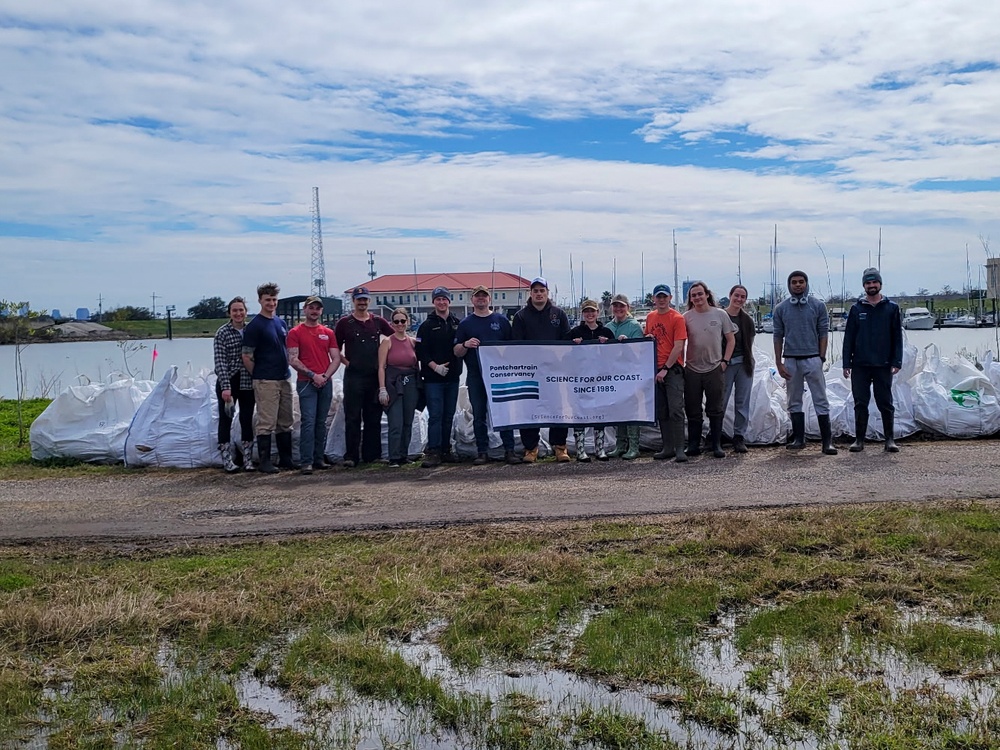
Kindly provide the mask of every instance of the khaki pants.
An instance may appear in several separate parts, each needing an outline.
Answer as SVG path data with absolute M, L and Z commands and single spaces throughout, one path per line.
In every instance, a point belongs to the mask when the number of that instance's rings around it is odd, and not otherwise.
M 289 380 L 254 380 L 253 384 L 256 403 L 257 419 L 255 435 L 268 435 L 273 432 L 282 433 L 291 431 L 293 423 L 292 386 Z

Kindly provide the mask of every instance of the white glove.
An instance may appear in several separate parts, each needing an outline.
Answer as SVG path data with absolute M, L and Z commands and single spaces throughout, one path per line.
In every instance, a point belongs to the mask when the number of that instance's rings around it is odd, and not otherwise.
M 378 399 L 382 406 L 387 406 L 389 402 L 389 396 L 388 392 L 386 388 L 379 388 Z
M 449 370 L 449 366 L 445 364 L 435 364 L 432 369 L 441 377 L 447 377 Z

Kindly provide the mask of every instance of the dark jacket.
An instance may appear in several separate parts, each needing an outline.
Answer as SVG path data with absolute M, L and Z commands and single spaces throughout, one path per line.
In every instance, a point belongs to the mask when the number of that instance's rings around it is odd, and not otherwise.
M 602 324 L 598 323 L 597 328 L 592 330 L 584 323 L 582 323 L 571 329 L 564 337 L 565 340 L 572 340 L 578 338 L 582 338 L 584 342 L 591 341 L 596 341 L 602 336 L 606 338 L 610 341 L 615 341 L 614 333 L 608 328 Z
M 458 382 L 462 371 L 462 359 L 454 355 L 455 336 L 460 320 L 450 312 L 447 318 L 441 318 L 435 311 L 419 326 L 416 336 L 416 353 L 420 363 L 422 379 L 427 383 L 445 383 Z M 430 362 L 449 365 L 448 376 L 442 377 L 429 367 Z
M 877 305 L 870 304 L 863 296 L 852 307 L 849 313 L 845 331 L 843 346 L 843 367 L 848 370 L 856 366 L 901 368 L 903 347 L 901 313 L 899 306 L 884 296 Z
M 512 340 L 519 341 L 556 341 L 563 340 L 570 329 L 569 321 L 564 311 L 549 302 L 539 311 L 529 302 L 526 306 L 518 311 L 514 316 L 512 323 Z
M 756 334 L 756 330 L 754 322 L 750 315 L 743 310 L 740 310 L 736 323 L 739 330 L 739 336 L 743 352 L 743 357 L 742 364 L 743 368 L 748 375 L 753 376 L 755 368 L 755 362 L 753 348 L 754 341 Z

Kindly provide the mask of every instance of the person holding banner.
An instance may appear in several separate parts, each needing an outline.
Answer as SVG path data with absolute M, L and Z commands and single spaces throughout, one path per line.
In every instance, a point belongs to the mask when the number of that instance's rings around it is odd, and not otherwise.
M 547 280 L 543 277 L 536 277 L 531 281 L 528 303 L 514 315 L 512 323 L 512 341 L 562 341 L 570 329 L 569 321 L 564 311 L 550 302 Z M 568 428 L 552 426 L 548 431 L 557 462 L 570 462 L 567 448 Z M 540 428 L 523 428 L 518 431 L 525 449 L 524 462 L 532 463 L 537 460 L 540 435 Z
M 587 298 L 581 305 L 582 323 L 570 330 L 566 338 L 577 344 L 596 341 L 602 344 L 615 339 L 612 331 L 598 321 L 599 306 L 597 302 Z M 574 432 L 577 462 L 590 462 L 590 457 L 586 450 L 584 427 L 575 427 Z M 595 456 L 598 460 L 605 461 L 609 458 L 604 449 L 604 425 L 593 425 Z
M 466 383 L 473 413 L 473 425 L 478 457 L 473 461 L 473 465 L 485 465 L 489 460 L 489 408 L 486 388 L 482 376 L 478 349 L 482 342 L 509 341 L 512 334 L 511 324 L 504 315 L 491 310 L 491 293 L 485 286 L 479 285 L 472 290 L 473 311 L 460 322 L 455 336 L 454 353 L 456 357 L 463 358 L 467 367 Z M 515 452 L 515 445 L 513 429 L 499 430 L 507 464 L 515 465 L 523 462 Z
M 416 336 L 416 351 L 420 362 L 428 414 L 428 434 L 426 455 L 421 468 L 434 468 L 443 462 L 457 463 L 458 459 L 451 449 L 451 439 L 459 389 L 459 378 L 462 371 L 462 359 L 455 356 L 454 349 L 455 336 L 459 323 L 457 317 L 450 312 L 451 293 L 447 288 L 438 286 L 432 291 L 434 310 L 419 327 Z
M 729 365 L 735 345 L 736 326 L 725 311 L 717 307 L 714 297 L 704 281 L 696 281 L 689 286 L 687 310 L 684 315 L 688 338 L 685 371 L 685 401 L 688 424 L 688 442 L 687 455 L 699 455 L 704 412 L 708 414 L 713 456 L 720 459 L 726 456 L 721 446 L 722 427 L 724 411 L 725 372 Z
M 612 333 L 616 341 L 623 341 L 631 339 L 640 339 L 644 337 L 643 329 L 630 313 L 630 303 L 628 297 L 623 294 L 616 294 L 612 300 L 612 318 L 605 325 Z M 639 433 L 639 425 L 620 423 L 616 426 L 616 448 L 607 454 L 611 458 L 621 457 L 625 460 L 632 460 L 639 457 L 640 452 Z
M 653 290 L 655 309 L 648 314 L 646 321 L 646 336 L 655 339 L 657 366 L 655 396 L 655 409 L 662 442 L 662 450 L 654 454 L 654 459 L 662 460 L 672 457 L 678 462 L 688 461 L 684 449 L 684 347 L 687 340 L 687 331 L 684 317 L 671 306 L 672 292 L 667 284 L 657 284 Z

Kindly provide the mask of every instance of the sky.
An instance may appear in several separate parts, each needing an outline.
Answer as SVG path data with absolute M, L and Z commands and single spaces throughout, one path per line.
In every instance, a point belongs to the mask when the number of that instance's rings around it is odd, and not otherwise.
M 174 305 L 180 315 L 204 297 L 254 296 L 258 283 L 275 280 L 287 295 L 311 292 L 312 188 L 319 187 L 327 290 L 332 296 L 368 278 L 370 250 L 380 274 L 504 270 L 533 278 L 541 267 L 558 302 L 607 290 L 638 296 L 660 282 L 674 283 L 674 239 L 679 279 L 702 279 L 722 296 L 740 279 L 756 295 L 766 293 L 776 233 L 778 278 L 804 269 L 817 295 L 860 294 L 863 269 L 880 263 L 888 295 L 978 285 L 987 254 L 1000 255 L 1000 5 L 949 0 L 805 2 L 594 0 L 360 1 L 47 0 L 38 4 L 0 0 L 0 297 L 67 314 L 80 307 Z

